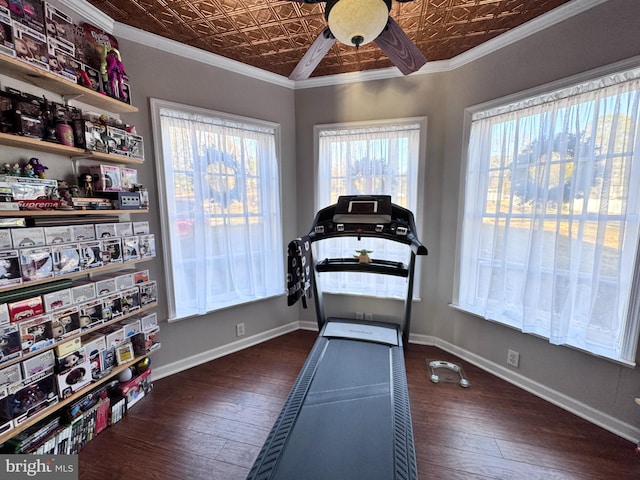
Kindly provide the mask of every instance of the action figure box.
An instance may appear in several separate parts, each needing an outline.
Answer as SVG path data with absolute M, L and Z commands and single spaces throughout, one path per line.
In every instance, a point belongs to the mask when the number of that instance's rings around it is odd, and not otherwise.
M 108 165 L 92 165 L 90 168 L 90 172 L 94 179 L 94 189 L 97 191 L 121 191 L 120 178 L 120 169 L 118 166 Z
M 53 319 L 52 326 L 53 336 L 56 341 L 59 341 L 66 338 L 81 333 L 79 317 L 79 308 L 76 306 L 65 309 L 56 311 L 51 314 Z
M 104 89 L 102 81 L 102 76 L 98 70 L 84 63 L 81 63 L 81 68 L 84 73 L 83 78 L 84 76 L 86 84 L 84 86 L 94 91 L 103 93 Z
M 103 153 L 107 153 L 107 141 L 106 126 L 98 123 L 92 122 L 86 119 L 83 120 L 84 128 L 85 149 Z
M 133 230 L 133 234 L 136 235 L 147 235 L 150 233 L 150 229 L 149 222 L 147 221 L 135 221 L 137 222 L 132 222 Z
M 10 12 L 8 8 L 0 5 L 0 54 L 12 57 L 16 57 L 15 48 L 13 40 L 13 30 L 10 16 Z
M 140 258 L 152 258 L 156 256 L 155 237 L 153 233 L 148 235 L 142 235 L 138 237 L 139 250 L 139 254 Z
M 133 273 L 134 279 L 134 283 L 137 284 L 148 282 L 150 278 L 149 277 L 149 271 L 150 270 L 146 269 L 144 270 L 140 270 Z
M 153 330 L 151 330 L 144 332 L 140 332 L 133 336 L 131 340 L 134 348 L 134 352 L 136 356 L 140 356 L 145 355 L 151 352 L 160 347 L 160 342 L 158 341 L 157 334 L 159 331 L 159 327 L 156 326 Z
M 23 299 L 8 303 L 7 305 L 11 322 L 18 322 L 39 316 L 45 313 L 42 298 L 41 296 L 36 296 L 25 299 Z
M 44 294 L 42 297 L 45 312 L 49 313 L 53 311 L 65 308 L 71 307 L 73 304 L 71 292 L 70 288 L 67 288 Z
M 128 151 L 129 157 L 144 161 L 144 148 L 143 137 L 137 134 L 127 133 Z
M 127 132 L 120 128 L 109 126 L 107 126 L 108 149 L 108 153 L 116 155 L 128 156 Z
M 39 317 L 33 318 L 19 323 L 22 349 L 24 354 L 34 352 L 53 345 L 54 341 L 52 329 L 52 319 L 48 313 Z
M 10 0 L 10 5 L 11 17 L 13 21 L 25 26 L 38 32 L 39 33 L 44 34 L 46 30 L 45 27 L 45 22 L 44 5 L 42 0 L 31 0 L 27 1 L 17 0 Z
M 106 321 L 119 317 L 123 315 L 122 304 L 122 297 L 119 292 L 102 297 L 102 312 L 103 320 Z
M 111 347 L 107 346 L 107 348 L 100 352 L 100 367 L 102 372 L 107 372 L 111 370 L 116 364 L 115 347 Z
M 105 336 L 101 334 L 99 334 L 86 338 L 83 342 L 83 346 L 85 347 L 91 367 L 92 379 L 100 379 L 103 375 L 102 360 L 101 356 L 102 352 L 106 350 L 106 343 Z
M 0 326 L 6 325 L 10 323 L 10 319 L 8 307 L 6 303 L 2 303 L 1 305 L 0 303 Z
M 86 270 L 101 267 L 103 266 L 102 255 L 102 244 L 100 240 L 92 240 L 94 241 L 80 242 L 79 244 L 81 269 Z
M 115 277 L 115 287 L 117 291 L 127 290 L 135 286 L 132 273 L 125 273 Z
M 41 246 L 46 245 L 44 231 L 43 227 L 26 227 L 28 228 L 12 229 L 11 230 L 12 241 L 16 248 L 21 248 Z
M 50 3 L 45 1 L 44 6 L 44 17 L 47 39 L 53 39 L 60 43 L 65 52 L 72 57 L 76 56 L 74 25 L 71 16 L 63 12 Z
M 103 275 L 99 275 L 91 278 L 95 283 L 97 295 L 101 297 L 104 296 L 115 293 L 117 292 L 115 279 L 116 278 L 108 274 Z
M 96 290 L 94 282 L 90 281 L 80 281 L 82 282 L 76 283 L 70 288 L 71 292 L 71 296 L 73 304 L 77 304 L 85 302 L 97 298 Z
M 103 334 L 105 337 L 106 346 L 107 348 L 120 346 L 125 340 L 125 334 L 122 325 L 115 325 L 110 325 L 99 330 L 99 333 Z
M 69 55 L 67 47 L 56 39 L 47 38 L 47 43 L 49 67 L 49 72 L 63 79 L 73 83 L 77 83 L 76 68 L 75 70 L 76 63 L 73 55 Z
M 130 313 L 140 309 L 141 305 L 140 300 L 140 295 L 139 288 L 136 286 L 132 287 L 132 288 L 121 291 L 122 301 L 121 299 L 123 314 Z
M 88 330 L 102 324 L 102 301 L 99 299 L 95 299 L 78 305 L 80 317 L 80 326 L 83 331 Z
M 139 259 L 139 252 L 138 237 L 122 237 L 123 251 L 123 261 L 127 262 L 130 261 L 134 261 Z
M 102 259 L 104 265 L 122 263 L 122 247 L 120 238 L 112 238 L 107 240 L 102 240 Z
M 133 222 L 125 221 L 127 222 L 120 222 L 115 224 L 116 234 L 117 237 L 127 237 L 132 236 L 134 235 L 133 230 Z
M 0 386 L 0 435 L 4 434 L 12 430 L 14 427 L 10 412 L 10 405 L 9 401 L 8 388 Z
M 75 337 L 75 338 L 65 341 L 59 344 L 54 348 L 56 357 L 62 357 L 74 351 L 79 349 L 82 345 L 81 337 Z
M 6 387 L 11 384 L 15 383 L 23 379 L 22 370 L 22 364 L 18 363 L 0 369 L 0 389 Z
M 59 357 L 57 361 L 57 377 L 58 391 L 61 399 L 66 398 L 89 384 L 92 380 L 91 371 L 91 367 L 85 347 L 81 348 L 63 357 Z
M 23 248 L 19 250 L 20 258 L 20 268 L 22 275 L 23 282 L 36 281 L 54 277 L 52 254 L 50 246 L 42 246 L 44 247 Z
M 136 169 L 132 168 L 124 167 L 120 167 L 121 179 L 121 185 L 122 191 L 132 191 L 134 185 L 138 184 L 138 173 Z
M 44 34 L 15 21 L 13 23 L 13 35 L 16 54 L 16 58 L 35 67 L 48 71 L 49 67 L 48 48 L 46 38 Z
M 70 244 L 57 245 L 51 246 L 53 260 L 54 276 L 61 276 L 80 271 L 81 267 L 79 243 L 68 243 Z
M 0 364 L 21 357 L 22 355 L 20 336 L 19 328 L 15 324 L 0 326 Z
M 10 413 L 16 427 L 26 422 L 37 414 L 58 403 L 58 396 L 56 392 L 56 387 L 53 370 L 45 370 L 29 378 L 11 385 L 7 389 L 9 394 L 11 409 Z
M 157 281 L 149 281 L 144 283 L 139 284 L 141 304 L 143 306 L 157 301 Z
M 43 99 L 14 89 L 9 89 L 3 96 L 3 130 L 7 133 L 13 133 L 24 136 L 40 139 L 44 137 L 44 126 L 41 119 L 43 108 Z M 10 96 L 10 106 L 7 110 L 7 100 L 6 95 Z M 8 181 L 8 175 L 5 175 L 4 181 Z
M 115 237 L 119 236 L 116 231 L 116 223 L 100 223 L 94 225 L 96 239 L 102 239 L 111 237 Z
M 141 332 L 141 324 L 139 318 L 131 318 L 123 321 L 119 323 L 123 329 L 125 338 L 130 338 L 137 334 Z
M 12 239 L 11 234 L 11 229 L 5 228 L 0 228 L 0 250 L 5 250 L 12 249 L 13 247 Z
M 157 314 L 155 312 L 145 315 L 140 319 L 141 325 L 141 330 L 146 333 L 154 331 L 158 328 L 157 321 Z
M 0 175 L 0 181 L 7 183 L 10 187 L 15 201 L 24 200 L 41 200 L 48 199 L 51 193 L 57 189 L 57 180 L 51 179 L 45 179 L 4 175 Z
M 49 245 L 53 245 L 66 243 L 70 243 L 74 241 L 73 234 L 73 230 L 71 226 L 48 226 L 43 228 L 44 232 L 45 244 Z
M 149 377 L 151 373 L 151 369 L 147 369 L 142 373 L 129 381 L 118 385 L 118 388 L 122 396 L 126 398 L 127 405 L 127 409 L 129 409 L 141 400 L 151 388 L 149 382 Z
M 72 241 L 80 242 L 81 241 L 95 240 L 95 229 L 93 224 L 86 224 L 82 225 L 72 225 Z
M 24 378 L 30 378 L 44 371 L 51 370 L 55 367 L 55 356 L 53 350 L 47 350 L 33 357 L 27 359 L 22 362 L 22 366 L 24 375 Z
M 6 250 L 0 252 L 0 287 L 16 286 L 22 284 L 22 276 L 20 268 L 20 256 L 18 250 Z

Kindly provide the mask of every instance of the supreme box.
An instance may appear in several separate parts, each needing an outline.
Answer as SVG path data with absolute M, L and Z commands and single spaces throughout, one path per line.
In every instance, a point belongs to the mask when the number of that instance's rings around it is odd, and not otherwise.
M 0 252 L 0 287 L 4 287 L 20 285 L 22 282 L 22 276 L 20 268 L 20 258 L 18 250 L 7 250 Z
M 72 306 L 73 302 L 72 299 L 71 290 L 68 288 L 53 292 L 47 293 L 42 296 L 44 309 L 47 313 Z

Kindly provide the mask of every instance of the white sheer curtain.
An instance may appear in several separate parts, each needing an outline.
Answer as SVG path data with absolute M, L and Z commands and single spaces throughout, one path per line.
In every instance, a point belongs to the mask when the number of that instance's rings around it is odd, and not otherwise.
M 457 306 L 481 316 L 517 327 L 525 332 L 545 336 L 552 344 L 566 344 L 623 362 L 634 363 L 638 334 L 637 273 L 640 201 L 640 158 L 639 135 L 640 70 L 615 75 L 475 115 L 472 122 L 468 152 Z
M 274 127 L 231 120 L 163 107 L 159 114 L 162 129 L 163 173 L 166 201 L 170 252 L 168 270 L 173 286 L 173 318 L 180 318 L 203 313 L 254 300 L 284 293 L 283 246 L 281 231 L 279 178 Z
M 335 203 L 340 195 L 369 194 L 390 194 L 393 202 L 414 212 L 417 206 L 419 154 L 421 134 L 421 123 L 414 121 L 391 121 L 386 125 L 354 126 L 327 126 L 318 128 L 318 170 L 317 205 L 319 209 Z M 406 280 L 398 277 L 337 272 L 322 274 L 323 291 L 338 293 L 370 295 L 380 297 L 405 298 L 406 294 Z M 317 259 L 330 258 L 346 258 L 356 255 L 356 250 L 365 249 L 372 251 L 371 257 L 408 263 L 410 250 L 401 244 L 366 237 L 361 240 L 337 238 L 318 242 L 316 255 Z

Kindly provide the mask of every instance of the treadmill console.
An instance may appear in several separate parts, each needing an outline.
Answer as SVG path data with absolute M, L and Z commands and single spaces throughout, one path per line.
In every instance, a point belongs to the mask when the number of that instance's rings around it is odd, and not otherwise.
M 335 206 L 333 218 L 333 222 L 337 224 L 361 223 L 368 224 L 382 224 L 390 222 L 392 210 L 391 203 L 391 196 L 340 196 Z

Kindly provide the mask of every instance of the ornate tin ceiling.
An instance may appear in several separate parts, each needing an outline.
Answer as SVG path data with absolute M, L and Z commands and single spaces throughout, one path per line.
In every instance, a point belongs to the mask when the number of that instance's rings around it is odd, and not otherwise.
M 143 30 L 287 77 L 326 25 L 324 14 L 325 3 L 303 3 L 287 0 L 90 0 L 88 1 L 115 21 Z M 571 0 L 415 0 L 402 3 L 393 0 L 390 14 L 430 61 L 450 59 L 468 50 L 563 4 Z M 350 72 L 386 68 L 394 66 L 374 42 L 362 46 L 358 49 L 336 42 L 312 74 L 313 77 Z

